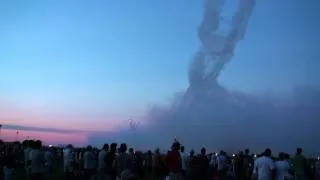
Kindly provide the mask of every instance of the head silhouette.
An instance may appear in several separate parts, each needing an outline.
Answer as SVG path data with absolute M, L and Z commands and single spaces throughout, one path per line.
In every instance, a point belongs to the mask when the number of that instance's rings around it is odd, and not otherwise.
M 160 154 L 160 151 L 158 147 L 155 151 L 155 155 L 156 153 L 157 155 Z
M 110 151 L 114 153 L 117 151 L 117 143 L 112 143 L 110 146 Z
M 249 149 L 245 149 L 245 155 L 249 155 L 250 151 Z
M 264 156 L 270 157 L 272 153 L 271 150 L 272 149 L 267 148 L 263 154 L 264 154 Z
M 281 152 L 279 154 L 279 158 L 278 156 L 279 160 L 281 160 L 281 161 L 285 159 L 285 153 Z
M 193 149 L 192 151 L 191 149 L 190 154 L 191 157 L 194 156 L 195 153 Z
M 206 149 L 204 148 L 201 149 L 201 154 L 204 155 L 206 154 Z
M 185 151 L 185 147 L 183 146 L 182 147 L 181 145 L 180 150 L 182 153 Z
M 39 140 L 35 141 L 33 144 L 33 148 L 36 149 L 41 149 L 42 147 L 42 142 Z
M 104 144 L 102 149 L 105 150 L 109 150 L 109 145 L 108 144 Z
M 176 141 L 172 144 L 171 149 L 174 151 L 179 151 L 180 147 L 180 143 L 177 141 Z
M 87 146 L 86 150 L 88 151 L 92 151 L 92 149 L 93 149 L 91 145 Z
M 120 153 L 125 153 L 127 150 L 127 145 L 124 143 L 123 142 L 120 146 L 119 151 L 120 149 Z
M 296 153 L 298 155 L 302 154 L 302 148 L 297 148 Z

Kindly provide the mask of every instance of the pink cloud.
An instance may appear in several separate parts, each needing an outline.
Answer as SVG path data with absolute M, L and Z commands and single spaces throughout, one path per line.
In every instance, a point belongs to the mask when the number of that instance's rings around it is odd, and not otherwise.
M 2 129 L 1 132 L 1 139 L 5 140 L 6 141 L 18 141 L 16 140 L 22 141 L 28 139 L 35 139 L 43 141 L 43 143 L 48 144 L 68 144 L 70 143 L 77 146 L 81 146 L 87 144 L 88 142 L 88 134 L 86 133 L 75 132 L 71 133 L 51 132 L 36 131 L 32 131 L 20 130 L 18 134 L 16 132 L 18 131 L 14 130 L 6 129 Z
M 115 131 L 124 126 L 128 126 L 129 124 L 123 123 L 123 119 L 118 116 L 99 113 L 87 113 L 83 112 L 71 113 L 63 113 L 51 112 L 47 110 L 39 109 L 30 109 L 24 108 L 15 104 L 11 102 L 0 99 L 0 120 L 1 124 L 7 124 L 25 126 L 29 126 L 43 128 L 50 128 L 67 129 L 74 130 L 97 131 Z

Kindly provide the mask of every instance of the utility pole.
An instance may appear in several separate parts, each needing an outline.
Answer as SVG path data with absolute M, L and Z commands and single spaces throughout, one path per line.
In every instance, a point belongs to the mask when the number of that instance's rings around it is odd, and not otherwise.
M 19 141 L 19 130 L 16 130 L 16 141 Z

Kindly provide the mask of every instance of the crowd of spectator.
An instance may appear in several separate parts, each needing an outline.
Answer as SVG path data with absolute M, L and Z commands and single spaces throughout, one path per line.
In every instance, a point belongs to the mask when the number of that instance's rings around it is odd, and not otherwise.
M 229 154 L 223 151 L 217 152 L 209 152 L 203 147 L 198 154 L 191 150 L 189 153 L 185 152 L 185 147 L 176 140 L 172 145 L 170 150 L 164 153 L 157 149 L 153 151 L 149 150 L 145 152 L 138 151 L 133 148 L 128 148 L 125 142 L 119 145 L 116 143 L 106 144 L 100 149 L 89 146 L 85 148 L 75 148 L 71 144 L 63 148 L 51 146 L 43 146 L 41 140 L 27 140 L 22 143 L 18 142 L 11 143 L 0 141 L 0 164 L 2 169 L 0 179 L 7 180 L 14 180 L 13 173 L 20 173 L 24 175 L 18 177 L 27 180 L 38 180 L 57 179 L 76 180 L 80 179 L 85 180 L 133 180 L 137 179 L 154 180 L 207 180 L 211 179 L 252 180 L 306 180 L 311 179 L 316 180 L 320 179 L 320 163 L 319 159 L 308 159 L 304 156 L 301 148 L 297 148 L 295 156 L 291 157 L 286 153 L 280 153 L 277 157 L 273 156 L 271 149 L 266 149 L 262 154 L 251 154 L 249 149 L 233 154 Z M 63 176 L 56 176 L 60 173 Z

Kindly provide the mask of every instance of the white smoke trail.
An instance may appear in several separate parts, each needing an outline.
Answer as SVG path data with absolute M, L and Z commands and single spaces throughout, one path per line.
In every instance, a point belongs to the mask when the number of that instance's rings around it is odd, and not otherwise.
M 224 4 L 224 0 L 206 0 L 204 4 L 204 18 L 198 30 L 198 35 L 202 45 L 198 53 L 202 55 L 196 57 L 191 64 L 189 78 L 189 82 L 194 83 L 198 82 L 198 78 L 194 78 L 197 76 L 201 76 L 204 80 L 211 81 L 215 81 L 219 75 L 225 64 L 229 62 L 233 55 L 233 52 L 238 42 L 243 39 L 246 31 L 247 26 L 255 4 L 255 0 L 240 0 L 237 12 L 233 16 L 230 26 L 231 26 L 231 30 L 228 32 L 219 32 L 219 26 L 221 23 L 221 10 Z M 204 64 L 209 62 L 212 63 L 212 61 L 215 65 L 209 69 L 205 76 L 204 68 L 199 66 L 194 66 L 200 63 Z M 199 73 L 202 71 L 204 73 Z

